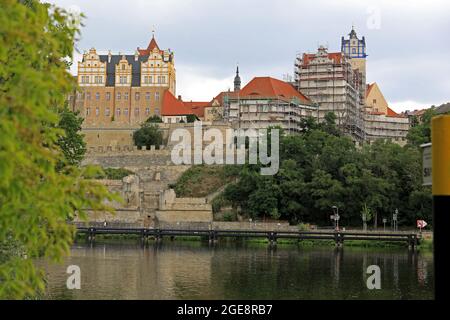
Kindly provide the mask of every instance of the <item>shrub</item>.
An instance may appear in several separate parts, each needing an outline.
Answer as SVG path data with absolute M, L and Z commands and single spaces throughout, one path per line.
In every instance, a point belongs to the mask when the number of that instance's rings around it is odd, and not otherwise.
M 139 129 L 133 133 L 133 138 L 135 145 L 140 148 L 145 147 L 150 148 L 151 145 L 157 146 L 161 145 L 163 142 L 162 132 L 158 126 L 147 122 L 142 125 L 140 129 Z

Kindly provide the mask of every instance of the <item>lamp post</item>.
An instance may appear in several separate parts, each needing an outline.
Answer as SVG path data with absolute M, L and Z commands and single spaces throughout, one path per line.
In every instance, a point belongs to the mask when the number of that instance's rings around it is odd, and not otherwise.
M 399 212 L 397 208 L 396 207 L 395 212 L 393 215 L 393 225 L 394 231 L 397 231 L 398 225 L 398 212 Z
M 339 212 L 339 208 L 337 206 L 333 206 L 332 209 L 333 209 L 335 224 L 335 228 L 338 232 L 339 228 L 339 218 L 340 220 Z

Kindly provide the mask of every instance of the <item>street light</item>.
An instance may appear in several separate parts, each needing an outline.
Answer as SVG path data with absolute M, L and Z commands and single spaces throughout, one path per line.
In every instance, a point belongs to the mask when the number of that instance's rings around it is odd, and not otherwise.
M 338 230 L 339 230 L 339 218 L 340 220 L 339 212 L 339 208 L 336 206 L 332 206 L 333 211 L 334 215 L 333 216 L 335 223 L 335 229 Z
M 395 212 L 393 215 L 393 225 L 394 231 L 397 231 L 398 225 L 398 214 L 399 212 L 397 208 L 396 207 Z

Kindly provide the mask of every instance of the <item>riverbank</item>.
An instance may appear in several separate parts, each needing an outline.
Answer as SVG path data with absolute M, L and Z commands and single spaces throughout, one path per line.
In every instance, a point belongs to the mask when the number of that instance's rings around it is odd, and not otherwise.
M 380 248 L 409 248 L 405 242 L 369 240 L 346 240 L 343 245 L 345 247 Z M 315 246 L 324 247 L 333 247 L 337 245 L 334 240 L 316 240 L 278 239 L 275 244 L 278 245 L 293 245 L 305 247 L 311 247 Z M 131 241 L 137 241 L 142 243 L 142 239 L 140 235 L 127 234 L 98 234 L 94 240 L 104 242 Z M 223 238 L 216 241 L 220 243 L 249 243 L 270 245 L 270 241 L 266 238 Z M 171 242 L 175 241 L 192 242 L 209 242 L 208 237 L 198 236 L 177 236 L 175 237 L 167 237 L 161 241 L 170 241 Z M 422 239 L 417 247 L 420 250 L 433 250 L 433 243 L 432 239 Z M 77 234 L 75 242 L 86 241 L 86 235 Z M 149 237 L 147 241 L 148 244 L 157 242 L 156 239 Z

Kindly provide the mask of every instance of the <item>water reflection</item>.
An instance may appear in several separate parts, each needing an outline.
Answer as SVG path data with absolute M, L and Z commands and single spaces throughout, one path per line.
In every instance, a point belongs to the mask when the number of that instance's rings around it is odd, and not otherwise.
M 272 247 L 261 244 L 240 243 L 211 245 L 207 243 L 191 242 L 164 241 L 147 247 L 143 247 L 133 243 L 123 244 L 97 244 L 93 246 L 82 243 L 73 247 L 71 255 L 63 265 L 49 265 L 42 262 L 48 272 L 49 298 L 56 299 L 432 299 L 434 290 L 433 277 L 433 258 L 431 253 L 413 252 L 406 249 L 381 249 L 320 247 L 309 248 L 294 246 L 276 246 Z M 79 265 L 81 269 L 81 290 L 68 290 L 65 286 L 67 275 L 64 270 L 71 264 Z M 368 266 L 374 264 L 381 267 L 382 290 L 368 290 L 366 286 L 367 275 L 366 271 Z

